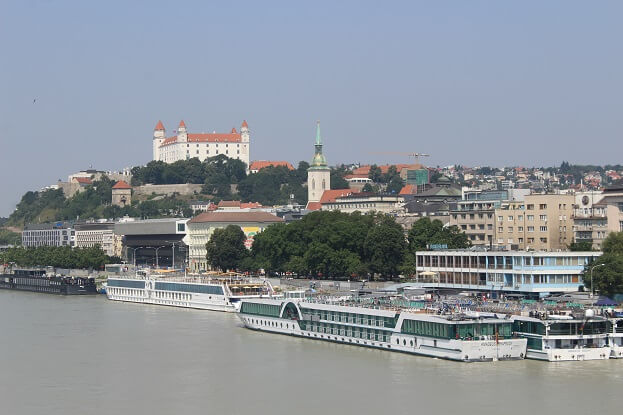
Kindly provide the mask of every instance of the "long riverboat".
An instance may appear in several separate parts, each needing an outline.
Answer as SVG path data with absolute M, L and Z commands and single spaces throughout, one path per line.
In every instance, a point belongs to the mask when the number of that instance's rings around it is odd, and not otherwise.
M 521 359 L 525 357 L 527 339 L 512 337 L 512 319 L 459 314 L 440 315 L 396 307 L 370 307 L 351 302 L 336 303 L 299 299 L 243 299 L 238 315 L 244 326 L 250 329 L 359 346 L 395 351 L 465 362 L 476 362 Z
M 228 312 L 234 312 L 243 299 L 266 297 L 274 296 L 274 290 L 268 280 L 252 278 L 235 275 L 187 276 L 167 276 L 152 274 L 138 274 L 134 276 L 117 276 L 108 278 L 106 288 L 106 294 L 109 300 L 201 309 Z
M 48 273 L 43 269 L 16 269 L 11 273 L 0 274 L 0 289 L 4 289 L 64 295 L 76 295 L 97 294 L 96 284 L 94 278 L 57 275 L 53 273 Z
M 612 353 L 618 353 L 620 349 L 621 339 L 618 338 L 618 347 L 611 347 L 611 342 L 617 338 L 612 337 L 612 324 L 607 318 L 594 315 L 591 309 L 581 314 L 552 314 L 548 312 L 531 312 L 529 316 L 513 315 L 513 332 L 518 336 L 527 339 L 527 349 L 526 358 L 544 360 L 552 362 L 559 361 L 569 361 L 600 360 L 609 359 Z

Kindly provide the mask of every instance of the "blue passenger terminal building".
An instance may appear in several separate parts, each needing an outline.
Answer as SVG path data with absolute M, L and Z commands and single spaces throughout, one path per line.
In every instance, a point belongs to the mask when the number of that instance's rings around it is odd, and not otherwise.
M 581 275 L 586 265 L 602 254 L 601 252 L 555 252 L 533 251 L 501 251 L 444 250 L 436 251 L 416 252 L 416 281 L 418 286 L 427 288 L 451 289 L 500 293 L 512 293 L 523 294 L 533 297 L 542 297 L 556 293 L 574 292 L 583 290 L 584 286 Z

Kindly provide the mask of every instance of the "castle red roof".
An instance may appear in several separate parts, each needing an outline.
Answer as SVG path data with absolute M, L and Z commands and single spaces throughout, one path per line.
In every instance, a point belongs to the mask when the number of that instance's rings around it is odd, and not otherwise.
M 122 180 L 120 181 L 119 181 L 111 188 L 114 189 L 132 189 L 132 188 L 129 184 Z
M 244 121 L 243 119 L 242 128 L 248 128 L 248 125 L 245 119 Z
M 179 124 L 178 128 L 186 128 L 185 122 L 182 119 Z
M 159 120 L 154 130 L 156 131 L 160 131 L 160 130 L 164 131 L 165 129 L 163 124 L 162 121 Z

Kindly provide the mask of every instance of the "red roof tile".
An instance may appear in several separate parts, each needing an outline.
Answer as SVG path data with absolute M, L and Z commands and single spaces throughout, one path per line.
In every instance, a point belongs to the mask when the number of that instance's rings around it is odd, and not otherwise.
M 214 212 L 205 212 L 198 215 L 191 219 L 188 223 L 203 223 L 207 222 L 226 223 L 271 223 L 284 222 L 284 219 L 271 214 L 267 212 L 221 212 L 218 211 Z
M 346 196 L 350 195 L 354 193 L 351 189 L 336 189 L 332 190 L 325 190 L 322 195 L 320 201 L 321 205 L 322 204 L 333 202 L 339 197 Z
M 240 207 L 241 203 L 240 201 L 232 201 L 222 200 L 218 203 L 218 207 Z
M 307 210 L 313 210 L 313 211 L 322 209 L 321 208 L 321 206 L 320 202 L 308 202 L 307 206 L 306 207 Z
M 164 131 L 165 129 L 163 124 L 162 121 L 159 120 L 154 130 L 156 131 L 160 131 L 160 130 Z
M 111 188 L 114 189 L 132 189 L 132 188 L 129 184 L 124 181 L 119 181 Z
M 241 209 L 249 209 L 260 208 L 262 207 L 261 203 L 257 202 L 249 202 L 247 203 L 241 203 L 240 206 Z
M 76 182 L 77 182 L 82 185 L 87 185 L 92 184 L 92 180 L 90 178 L 84 177 L 75 177 Z
M 236 134 L 238 133 L 235 127 L 233 127 L 231 131 L 232 134 Z
M 182 119 L 179 124 L 178 128 L 186 128 L 185 122 Z
M 294 168 L 289 162 L 285 161 L 267 161 L 262 160 L 258 161 L 255 161 L 251 162 L 249 169 L 249 170 L 254 171 L 258 171 L 263 168 L 265 168 L 271 166 L 275 167 L 280 166 L 284 166 L 288 168 L 288 170 L 294 170 Z
M 244 121 L 243 119 L 242 128 L 248 128 L 248 125 L 245 119 Z
M 405 185 L 401 190 L 399 193 L 401 195 L 406 195 L 415 194 L 417 191 L 417 187 L 414 185 Z

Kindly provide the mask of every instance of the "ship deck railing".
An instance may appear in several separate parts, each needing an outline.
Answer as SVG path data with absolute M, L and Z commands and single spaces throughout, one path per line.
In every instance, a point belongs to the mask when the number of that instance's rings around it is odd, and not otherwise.
M 223 283 L 233 287 L 251 285 L 261 286 L 266 285 L 266 280 L 262 279 L 244 276 L 213 276 L 171 275 L 149 275 L 133 274 L 131 275 L 122 275 L 108 277 L 113 279 L 154 280 L 160 281 L 175 282 L 198 283 L 206 284 Z

